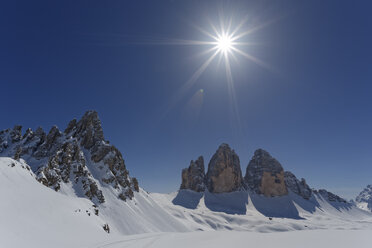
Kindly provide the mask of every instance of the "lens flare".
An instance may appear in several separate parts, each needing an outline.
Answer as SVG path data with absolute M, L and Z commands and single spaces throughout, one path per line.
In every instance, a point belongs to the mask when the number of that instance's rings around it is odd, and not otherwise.
M 219 51 L 223 53 L 231 52 L 233 45 L 234 45 L 232 40 L 231 40 L 230 36 L 226 35 L 222 35 L 218 37 L 216 46 Z

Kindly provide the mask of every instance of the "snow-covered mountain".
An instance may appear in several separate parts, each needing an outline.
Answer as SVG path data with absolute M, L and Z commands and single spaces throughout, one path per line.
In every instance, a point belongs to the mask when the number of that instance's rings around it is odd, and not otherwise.
M 79 208 L 90 212 L 93 220 L 95 213 L 99 213 L 100 221 L 95 224 L 104 232 L 102 223 L 106 223 L 111 233 L 132 234 L 146 232 L 173 231 L 187 231 L 185 227 L 162 209 L 147 193 L 139 187 L 136 178 L 130 178 L 120 151 L 104 139 L 101 123 L 96 112 L 89 111 L 78 121 L 72 120 L 63 133 L 54 125 L 47 135 L 40 127 L 34 133 L 30 128 L 22 135 L 20 126 L 16 126 L 12 129 L 8 129 L 0 132 L 0 158 L 3 162 L 1 166 L 8 168 L 8 164 L 16 164 L 19 160 L 27 170 L 27 176 L 31 176 L 38 186 L 47 187 L 55 194 L 69 197 L 63 199 L 77 199 L 84 204 Z M 18 186 L 7 185 L 4 189 L 15 195 L 23 195 L 18 193 L 19 187 L 29 187 L 21 182 Z M 37 197 L 39 187 L 29 186 L 36 191 L 29 194 Z M 54 194 L 50 193 L 44 199 L 53 202 L 53 197 L 47 197 Z M 9 177 L 6 170 L 2 176 Z M 25 200 L 24 205 L 31 204 Z M 73 212 L 80 207 L 69 210 Z M 10 161 L 10 156 L 15 161 Z M 19 204 L 10 202 L 9 204 Z
M 367 185 L 367 187 L 361 191 L 361 193 L 356 197 L 355 202 L 358 207 L 365 210 L 370 211 L 372 212 L 372 185 Z
M 40 182 L 56 191 L 60 191 L 66 194 L 74 194 L 80 197 L 85 197 L 89 199 L 97 205 L 105 202 L 105 196 L 102 190 L 103 186 L 111 189 L 112 193 L 124 201 L 133 197 L 133 191 L 138 191 L 138 181 L 134 178 L 130 178 L 122 156 L 119 150 L 104 139 L 102 127 L 98 115 L 95 111 L 89 111 L 78 121 L 72 119 L 63 133 L 54 125 L 47 135 L 40 126 L 34 133 L 30 128 L 22 135 L 22 126 L 16 126 L 12 129 L 8 129 L 0 132 L 0 156 L 7 156 L 16 159 L 22 158 L 28 163 Z
M 149 238 L 151 244 L 159 233 L 202 231 L 224 231 L 228 230 L 266 232 L 321 229 L 355 229 L 372 230 L 372 213 L 363 210 L 326 190 L 315 190 L 310 188 L 304 179 L 299 180 L 293 173 L 285 171 L 280 163 L 267 152 L 261 149 L 257 150 L 248 164 L 245 177 L 241 173 L 239 157 L 227 144 L 222 144 L 213 156 L 205 173 L 203 156 L 191 162 L 189 167 L 183 170 L 181 187 L 178 192 L 167 194 L 148 193 L 139 186 L 137 180 L 130 177 L 121 153 L 104 138 L 101 123 L 96 112 L 90 110 L 78 121 L 72 120 L 63 133 L 55 126 L 47 134 L 40 128 L 33 132 L 30 128 L 22 135 L 20 125 L 0 132 L 0 194 L 3 199 L 0 203 L 0 247 L 25 247 L 29 244 L 36 247 L 112 247 L 106 244 L 109 236 L 110 244 L 132 243 L 130 239 L 122 239 L 122 235 L 152 233 L 147 236 L 138 236 L 139 240 Z M 370 199 L 368 191 L 359 199 Z M 183 236 L 177 236 L 178 241 Z

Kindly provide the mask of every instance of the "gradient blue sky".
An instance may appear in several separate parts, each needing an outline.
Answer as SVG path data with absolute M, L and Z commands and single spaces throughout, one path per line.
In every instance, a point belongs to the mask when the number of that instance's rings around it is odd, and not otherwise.
M 370 1 L 321 1 L 95 1 L 9 1 L 0 5 L 0 70 L 1 100 L 0 130 L 18 124 L 33 128 L 40 125 L 48 131 L 54 123 L 63 130 L 70 119 L 81 117 L 87 109 L 97 110 L 102 121 L 105 137 L 122 152 L 131 174 L 137 177 L 147 191 L 168 192 L 177 190 L 181 181 L 181 169 L 189 165 L 190 160 L 203 154 L 207 164 L 220 143 L 227 142 L 239 154 L 243 173 L 255 149 L 264 148 L 280 161 L 285 169 L 305 178 L 312 187 L 329 189 L 347 198 L 353 197 L 365 186 L 372 183 L 372 18 Z M 250 27 L 272 21 L 270 24 L 246 37 L 247 41 L 258 43 L 244 50 L 271 65 L 274 70 L 268 70 L 240 56 L 232 65 L 236 99 L 239 108 L 240 124 L 231 118 L 231 107 L 224 68 L 214 61 L 192 87 L 178 98 L 175 105 L 170 101 L 207 57 L 195 55 L 206 47 L 157 45 L 150 43 L 175 39 L 208 40 L 208 38 L 193 27 L 190 22 L 209 30 L 208 18 L 217 23 L 218 9 L 222 9 L 226 17 L 234 16 L 236 22 L 248 13 L 250 19 L 246 26 Z

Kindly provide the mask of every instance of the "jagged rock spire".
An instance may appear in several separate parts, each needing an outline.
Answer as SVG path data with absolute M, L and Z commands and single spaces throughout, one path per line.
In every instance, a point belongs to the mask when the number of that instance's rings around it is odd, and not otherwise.
M 189 167 L 182 170 L 182 183 L 180 189 L 189 189 L 198 192 L 203 192 L 205 189 L 205 177 L 204 160 L 202 156 L 201 156 L 195 161 L 191 161 Z
M 96 111 L 87 111 L 81 119 L 76 125 L 76 131 L 74 135 L 81 138 L 81 145 L 85 147 L 83 148 L 89 149 L 93 147 L 97 142 L 104 141 L 103 128 L 102 130 L 101 122 Z

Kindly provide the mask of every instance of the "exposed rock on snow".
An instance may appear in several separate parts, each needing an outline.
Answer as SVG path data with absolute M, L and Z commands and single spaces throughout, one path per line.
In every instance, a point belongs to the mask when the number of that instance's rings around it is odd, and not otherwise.
M 301 196 L 305 199 L 310 199 L 312 192 L 311 188 L 308 186 L 304 178 L 301 178 L 301 180 L 298 180 L 294 174 L 288 171 L 287 170 L 284 174 L 285 183 L 288 189 L 289 189 L 293 192 Z
M 254 155 L 248 165 L 246 170 L 245 181 L 249 188 L 258 194 L 262 194 L 269 197 L 274 196 L 280 196 L 288 194 L 287 186 L 286 186 L 284 178 L 284 172 L 283 168 L 279 162 L 274 158 L 266 151 L 262 149 L 259 149 L 255 151 Z
M 367 187 L 356 197 L 355 201 L 357 206 L 362 209 L 372 212 L 372 185 L 367 185 Z
M 262 149 L 256 150 L 246 169 L 246 174 L 243 181 L 241 174 L 239 158 L 237 154 L 226 144 L 222 144 L 218 149 L 211 159 L 208 166 L 208 172 L 204 176 L 204 166 L 203 157 L 199 157 L 198 161 L 191 161 L 190 166 L 182 171 L 182 183 L 177 196 L 173 201 L 174 204 L 184 206 L 191 209 L 196 208 L 202 195 L 191 195 L 187 192 L 181 190 L 190 190 L 204 193 L 206 189 L 211 193 L 226 193 L 243 190 L 247 190 L 251 193 L 268 197 L 283 196 L 288 195 L 289 191 L 300 196 L 306 200 L 312 200 L 313 192 L 330 202 L 335 202 L 346 203 L 346 201 L 340 197 L 323 189 L 317 191 L 312 190 L 306 182 L 304 178 L 299 179 L 292 173 L 288 171 L 284 172 L 282 165 L 266 151 Z M 361 200 L 363 208 L 367 208 L 367 200 Z M 368 186 L 370 190 L 372 196 L 372 186 Z M 215 209 L 221 209 L 218 205 Z
M 228 144 L 221 144 L 216 152 L 211 159 L 208 166 L 208 171 L 206 176 L 208 191 L 214 193 L 221 193 L 237 191 L 243 188 L 243 183 L 241 171 L 239 158 L 235 151 L 230 148 Z
M 191 161 L 189 167 L 182 170 L 182 183 L 180 187 L 180 189 L 189 189 L 198 192 L 203 192 L 205 189 L 205 175 L 204 160 L 202 156 L 201 156 L 195 161 Z
M 314 193 L 321 196 L 327 200 L 331 202 L 337 202 L 346 203 L 348 202 L 344 199 L 335 194 L 332 193 L 324 189 L 320 189 L 318 190 L 314 190 Z
M 57 191 L 61 190 L 63 185 L 75 191 L 76 195 L 82 197 L 87 197 L 95 203 L 103 203 L 105 198 L 101 189 L 101 185 L 107 185 L 113 187 L 115 193 L 120 199 L 124 200 L 133 198 L 133 191 L 139 191 L 138 180 L 130 178 L 120 151 L 115 147 L 111 145 L 104 139 L 103 130 L 97 112 L 93 111 L 89 111 L 84 114 L 80 121 L 72 120 L 63 133 L 59 130 L 57 126 L 53 126 L 47 136 L 41 127 L 34 132 L 28 128 L 22 137 L 21 126 L 16 126 L 12 129 L 8 129 L 0 132 L 0 156 L 8 156 L 16 159 L 23 158 L 29 163 L 38 180 L 45 185 Z

